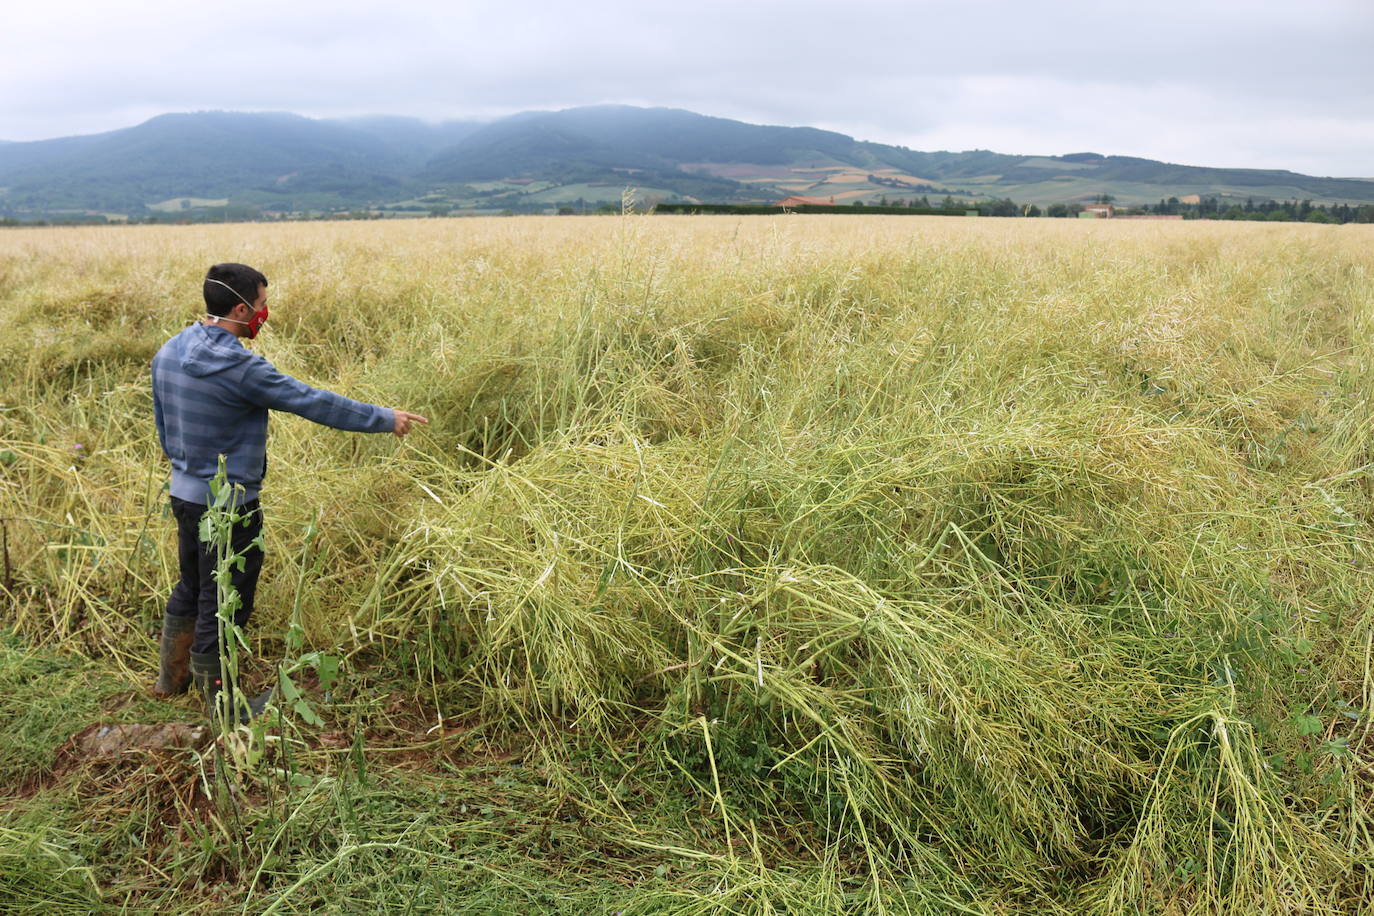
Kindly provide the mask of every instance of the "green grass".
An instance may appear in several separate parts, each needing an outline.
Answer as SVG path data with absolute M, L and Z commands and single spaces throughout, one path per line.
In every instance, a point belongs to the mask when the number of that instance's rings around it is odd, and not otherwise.
M 193 316 L 199 274 L 230 249 L 272 278 L 274 317 L 256 347 L 288 373 L 367 400 L 418 409 L 435 422 L 405 442 L 325 431 L 292 417 L 274 418 L 266 504 L 270 559 L 252 631 L 259 679 L 283 653 L 287 619 L 298 606 L 307 646 L 345 659 L 341 686 L 306 690 L 326 724 L 273 723 L 263 759 L 247 765 L 238 744 L 69 767 L 0 803 L 0 877 L 24 905 L 53 880 L 80 906 L 197 912 L 412 911 L 560 913 L 1359 913 L 1370 895 L 1371 499 L 1372 266 L 1364 227 L 842 219 L 667 218 L 281 226 L 25 232 L 0 237 L 0 371 L 10 380 L 0 420 L 0 504 L 10 565 L 1 573 L 14 631 L 0 670 L 17 730 L 0 747 L 11 772 L 42 766 L 69 735 L 92 721 L 194 717 L 192 702 L 159 706 L 133 696 L 153 674 L 153 629 L 170 582 L 171 539 L 144 367 L 159 343 Z

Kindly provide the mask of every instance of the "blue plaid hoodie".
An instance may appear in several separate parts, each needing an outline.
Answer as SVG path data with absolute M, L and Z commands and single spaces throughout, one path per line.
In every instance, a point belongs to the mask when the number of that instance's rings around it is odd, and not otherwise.
M 246 349 L 232 333 L 220 327 L 196 323 L 174 336 L 161 347 L 151 363 L 155 420 L 161 445 L 172 465 L 171 495 L 190 502 L 207 503 L 210 481 L 218 471 L 218 455 L 225 455 L 228 480 L 244 487 L 243 502 L 256 498 L 266 471 L 266 446 L 269 409 L 289 411 L 326 426 L 350 431 L 380 433 L 394 430 L 394 411 L 311 387 L 277 370 L 270 362 Z

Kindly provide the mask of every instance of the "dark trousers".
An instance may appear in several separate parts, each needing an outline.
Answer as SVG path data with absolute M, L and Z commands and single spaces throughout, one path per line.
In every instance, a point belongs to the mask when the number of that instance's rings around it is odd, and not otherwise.
M 197 618 L 191 651 L 198 653 L 217 653 L 219 649 L 217 616 L 218 604 L 214 573 L 216 562 L 213 548 L 199 540 L 200 522 L 207 506 L 171 497 L 171 508 L 177 523 L 180 580 L 173 589 L 166 608 L 170 615 Z M 259 500 L 253 499 L 238 510 L 246 517 L 233 526 L 231 542 L 233 552 L 243 556 L 242 568 L 234 564 L 231 580 L 243 603 L 233 617 L 238 626 L 245 627 L 252 613 L 257 583 L 264 556 L 262 550 L 251 545 L 263 529 Z

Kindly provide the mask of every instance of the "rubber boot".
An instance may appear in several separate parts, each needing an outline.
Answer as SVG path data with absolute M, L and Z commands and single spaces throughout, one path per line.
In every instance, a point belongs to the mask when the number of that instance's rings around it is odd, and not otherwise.
M 192 680 L 188 665 L 190 652 L 197 618 L 178 616 L 165 612 L 160 641 L 160 658 L 158 679 L 152 689 L 153 696 L 165 699 L 186 692 Z
M 225 688 L 221 674 L 220 657 L 218 653 L 199 653 L 191 652 L 189 656 L 191 674 L 198 688 L 205 698 L 208 714 L 213 721 L 220 715 L 219 698 L 221 693 Z M 248 701 L 248 711 L 236 709 L 233 694 L 233 687 L 229 684 L 228 709 L 236 711 L 238 724 L 244 724 L 261 713 L 271 699 L 272 692 L 270 688 L 259 696 Z

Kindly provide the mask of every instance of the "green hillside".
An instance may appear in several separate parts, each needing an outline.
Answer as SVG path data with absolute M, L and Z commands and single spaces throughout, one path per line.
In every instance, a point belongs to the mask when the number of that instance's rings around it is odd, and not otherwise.
M 46 210 L 69 208 L 113 209 L 135 214 L 148 203 L 174 197 L 230 198 L 236 202 L 261 200 L 264 195 L 322 194 L 344 200 L 393 194 L 403 185 L 403 159 L 374 136 L 346 126 L 283 113 L 208 113 L 162 115 L 134 128 L 94 136 L 14 145 L 0 152 L 0 179 L 7 189 L 4 200 L 7 207 Z
M 285 113 L 207 112 L 163 115 L 131 128 L 103 134 L 0 145 L 0 216 L 23 219 L 84 212 L 150 216 L 159 202 L 176 199 L 229 201 L 220 213 L 367 211 L 384 214 L 486 210 L 540 211 L 562 203 L 619 203 L 626 188 L 638 188 L 641 201 L 770 202 L 794 194 L 833 199 L 837 203 L 953 198 L 977 202 L 1008 198 L 1027 204 L 1075 203 L 1109 194 L 1122 204 L 1140 204 L 1193 195 L 1235 200 L 1299 200 L 1351 204 L 1374 203 L 1374 180 L 1319 178 L 1286 171 L 1185 166 L 1134 157 L 1081 153 L 1062 156 L 1011 155 L 984 150 L 928 152 L 857 140 L 843 134 L 806 127 L 762 126 L 675 109 L 597 106 L 549 112 L 527 112 L 489 123 L 459 121 L 437 124 L 394 116 L 319 121 Z M 210 209 L 193 207 L 183 216 L 194 218 Z

